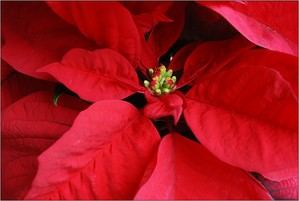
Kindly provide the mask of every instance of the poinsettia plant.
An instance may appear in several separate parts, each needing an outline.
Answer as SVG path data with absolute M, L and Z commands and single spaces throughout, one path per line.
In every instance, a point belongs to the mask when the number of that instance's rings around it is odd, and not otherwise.
M 221 2 L 204 1 L 192 2 L 95 2 L 53 2 L 1 2 L 2 27 L 1 106 L 2 199 L 155 199 L 298 199 L 298 85 L 298 27 L 298 2 L 257 2 L 243 1 Z

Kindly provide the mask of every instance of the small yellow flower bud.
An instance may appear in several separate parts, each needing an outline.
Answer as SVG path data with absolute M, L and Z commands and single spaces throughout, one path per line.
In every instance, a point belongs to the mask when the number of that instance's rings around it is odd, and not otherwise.
M 173 70 L 171 69 L 167 70 L 165 66 L 162 63 L 159 67 L 155 68 L 156 69 L 150 68 L 149 67 L 148 72 L 150 79 L 151 80 L 145 80 L 144 82 L 144 86 L 150 90 L 153 95 L 159 96 L 170 93 L 174 91 L 176 87 L 175 85 L 176 81 L 176 77 L 171 75 L 173 75 Z
M 167 88 L 163 88 L 162 90 L 164 93 L 168 93 L 172 91 L 171 90 Z
M 163 65 L 162 64 L 159 68 L 162 75 L 163 74 L 166 72 L 166 67 Z
M 154 72 L 155 71 L 151 68 L 149 68 L 148 71 L 150 76 L 152 76 Z
M 149 87 L 150 83 L 148 80 L 144 80 L 144 85 L 145 87 Z
M 174 70 L 170 69 L 166 72 L 167 76 L 167 77 L 171 77 L 173 73 L 173 71 Z
M 155 90 L 156 94 L 160 95 L 162 93 L 160 89 L 158 88 L 156 89 Z

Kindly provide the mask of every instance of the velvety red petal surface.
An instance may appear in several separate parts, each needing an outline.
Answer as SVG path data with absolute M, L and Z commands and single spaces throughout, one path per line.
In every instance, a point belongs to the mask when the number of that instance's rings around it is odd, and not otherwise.
M 31 189 L 26 198 L 29 199 L 132 199 L 134 196 L 143 177 L 147 164 L 151 160 L 159 142 L 160 138 L 155 128 L 151 122 L 129 103 L 121 101 L 101 101 L 94 104 L 84 111 L 79 114 L 71 129 L 64 134 L 59 140 L 38 158 L 39 164 L 39 168 Z
M 157 57 L 149 45 L 146 41 L 147 41 L 153 28 L 157 26 L 161 22 L 172 22 L 172 20 L 167 17 L 166 13 L 168 9 L 172 4 L 172 2 L 162 2 L 154 1 L 156 2 L 146 1 L 141 3 L 137 1 L 122 1 L 121 3 L 129 10 L 132 15 L 135 22 L 140 35 L 140 40 L 142 48 L 140 54 L 140 65 L 141 69 L 145 74 L 146 68 L 153 66 L 157 66 L 158 61 Z
M 33 92 L 35 92 L 41 90 L 53 90 L 54 88 L 54 84 L 50 82 L 45 81 L 36 79 L 17 72 L 12 70 L 1 83 L 1 107 L 2 111 L 7 107 L 16 101 Z M 3 67 L 6 68 L 4 66 L 1 66 L 1 70 Z
M 297 56 L 298 52 L 298 2 L 271 2 L 258 2 L 245 1 L 241 2 L 198 2 L 201 4 L 217 12 L 229 21 L 238 31 L 255 44 L 273 50 L 279 51 Z
M 298 94 L 298 57 L 274 51 L 271 51 L 261 48 L 257 49 L 250 49 L 246 51 L 242 52 L 242 53 L 237 59 L 233 61 L 230 65 L 242 65 L 242 63 L 245 63 L 252 66 L 258 66 L 262 67 L 265 66 L 270 68 L 278 72 L 282 78 L 286 80 L 289 84 L 292 89 L 294 90 L 292 92 L 297 98 Z
M 185 69 L 184 68 L 184 66 L 186 61 L 189 57 L 191 53 L 195 50 L 200 43 L 201 42 L 195 42 L 188 44 L 183 47 L 174 55 L 172 60 L 168 68 L 174 70 L 172 71 L 177 71 Z
M 156 56 L 159 57 L 167 51 L 176 41 L 180 35 L 182 31 L 184 26 L 185 14 L 185 2 L 175 2 L 167 11 L 167 17 L 168 17 L 173 21 L 171 22 L 162 22 L 155 26 L 150 34 L 148 42 Z
M 121 99 L 126 97 L 139 90 L 140 88 L 137 75 L 134 68 L 132 66 L 124 57 L 114 50 L 108 49 L 100 49 L 92 52 L 81 49 L 71 49 L 64 57 L 61 63 L 53 63 L 39 70 L 39 72 L 47 73 L 53 76 L 57 80 L 79 95 L 83 99 L 90 101 L 96 101 L 106 99 Z
M 297 164 L 298 150 L 297 128 L 298 114 L 297 109 L 298 105 L 297 98 L 290 83 L 277 71 L 268 66 L 269 59 L 258 65 L 252 65 L 246 62 L 240 62 L 236 65 L 214 75 L 202 80 L 189 91 L 187 95 L 187 107 L 184 113 L 187 123 L 200 141 L 214 154 L 222 160 L 246 170 L 258 172 L 273 180 L 280 180 L 294 176 L 298 170 Z
M 2 11 L 1 15 L 2 19 L 2 32 L 5 43 L 2 48 L 2 59 L 4 60 L 14 68 L 19 71 L 28 75 L 38 78 L 49 79 L 47 75 L 38 73 L 35 71 L 39 68 L 50 63 L 59 61 L 68 50 L 74 47 L 81 48 L 90 48 L 94 47 L 93 43 L 88 40 L 70 25 L 62 20 L 51 11 L 44 2 L 2 2 Z
M 29 189 L 32 181 L 36 173 L 38 164 L 37 159 L 38 155 L 54 143 L 71 125 L 74 119 L 80 110 L 83 110 L 87 105 L 76 98 L 64 95 L 61 96 L 59 102 L 59 106 L 55 107 L 52 101 L 52 94 L 48 92 L 36 92 L 21 99 L 8 107 L 2 114 L 1 152 L 2 156 L 1 179 L 1 184 L 2 199 L 23 199 L 26 193 Z
M 151 94 L 146 93 L 146 97 L 148 102 L 146 106 L 143 109 L 143 113 L 148 117 L 152 119 L 157 119 L 162 117 L 171 116 L 173 117 L 175 125 L 176 124 L 177 124 L 183 111 L 183 106 L 184 102 L 182 96 L 177 93 L 173 93 L 169 94 L 159 97 L 152 96 Z
M 137 1 L 122 1 L 121 3 L 130 11 L 139 30 L 142 34 L 145 34 L 150 31 L 160 22 L 172 22 L 172 20 L 167 17 L 166 14 L 167 11 L 172 4 L 172 2 L 152 1 L 145 1 L 141 3 Z
M 133 18 L 128 10 L 118 2 L 54 2 L 48 2 L 48 4 L 57 14 L 70 23 L 76 25 L 81 32 L 87 37 L 95 41 L 98 45 L 116 50 L 122 54 L 135 66 L 139 60 L 141 47 L 140 44 L 140 36 Z
M 270 197 L 265 189 L 256 181 L 243 170 L 230 166 L 216 158 L 201 145 L 185 138 L 177 134 L 169 134 L 163 138 L 159 147 L 157 163 L 156 167 L 152 175 L 146 183 L 141 188 L 138 192 L 135 198 L 138 199 L 270 199 Z
M 185 2 L 178 2 L 169 4 L 164 3 L 158 7 L 156 13 L 161 13 L 166 16 L 168 19 L 160 19 L 156 24 L 150 23 L 149 24 L 149 20 L 145 20 L 147 26 L 154 25 L 148 31 L 145 35 L 146 35 L 146 40 L 142 40 L 141 62 L 141 66 L 144 70 L 150 67 L 156 67 L 159 63 L 159 59 L 176 41 L 179 37 L 184 28 L 185 12 Z M 152 14 L 156 16 L 157 19 L 157 14 Z M 161 14 L 159 16 L 161 18 Z M 157 20 L 153 21 L 156 22 Z
M 254 45 L 241 36 L 238 36 L 231 39 L 226 40 L 218 41 L 205 42 L 198 45 L 190 54 L 187 58 L 184 63 L 184 67 L 183 74 L 179 81 L 178 86 L 179 87 L 183 86 L 187 84 L 196 79 L 200 79 L 203 76 L 208 73 L 214 73 L 221 70 L 224 66 L 234 59 L 244 51 L 253 47 Z

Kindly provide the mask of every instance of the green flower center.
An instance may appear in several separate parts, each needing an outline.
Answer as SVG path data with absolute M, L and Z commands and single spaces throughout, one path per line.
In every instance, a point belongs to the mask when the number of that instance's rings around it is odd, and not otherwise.
M 148 72 L 150 79 L 151 80 L 144 80 L 144 86 L 154 95 L 159 96 L 171 93 L 172 92 L 176 89 L 176 84 L 175 86 L 176 81 L 176 77 L 171 75 L 173 74 L 173 72 L 170 68 L 167 72 L 166 66 L 162 65 L 161 66 L 154 69 L 150 68 L 148 71 Z

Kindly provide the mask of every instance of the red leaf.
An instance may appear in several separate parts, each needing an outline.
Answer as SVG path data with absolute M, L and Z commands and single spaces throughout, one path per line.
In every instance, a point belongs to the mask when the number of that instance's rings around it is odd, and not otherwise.
M 169 134 L 163 138 L 159 148 L 156 168 L 148 181 L 140 189 L 135 198 L 139 199 L 194 199 L 270 199 L 270 197 L 267 193 L 267 191 L 245 172 L 237 168 L 230 166 L 219 160 L 210 153 L 201 145 L 191 141 L 177 134 Z
M 4 2 L 2 5 L 2 30 L 5 43 L 2 49 L 2 57 L 7 63 L 20 72 L 37 78 L 48 79 L 50 77 L 36 72 L 37 69 L 47 64 L 61 60 L 62 56 L 70 49 L 74 47 L 83 48 L 91 48 L 95 46 L 92 43 L 86 39 L 77 31 L 58 17 L 42 2 Z
M 7 76 L 5 80 L 2 80 L 1 87 L 1 106 L 2 110 L 4 109 L 16 101 L 33 92 L 35 92 L 41 90 L 52 90 L 54 87 L 53 83 L 35 79 L 31 77 L 21 74 L 17 72 L 13 71 Z
M 184 71 L 182 76 L 178 84 L 178 87 L 181 87 L 187 84 L 196 79 L 200 79 L 208 70 L 211 74 L 221 70 L 225 66 L 244 51 L 254 46 L 252 44 L 242 37 L 236 37 L 231 39 L 220 41 L 207 42 L 199 44 L 198 46 L 190 55 L 186 60 L 184 66 Z
M 293 90 L 292 94 L 293 93 L 297 98 L 298 94 L 298 84 L 297 86 L 298 80 L 298 57 L 278 52 L 266 50 L 267 49 L 250 49 L 246 51 L 244 51 L 236 60 L 235 59 L 231 65 L 243 65 L 240 63 L 245 63 L 252 66 L 266 66 L 274 70 L 279 72 L 280 76 L 288 82 Z
M 167 17 L 174 21 L 170 22 L 162 22 L 158 24 L 158 25 L 154 27 L 150 35 L 148 43 L 152 50 L 155 54 L 157 58 L 158 58 L 168 51 L 167 50 L 176 42 L 176 41 L 179 37 L 184 27 L 185 13 L 185 2 L 176 2 L 172 4 L 172 6 L 168 8 Z
M 166 7 L 167 9 L 165 12 L 166 17 L 171 20 L 167 20 L 161 21 L 154 26 L 152 28 L 149 32 L 149 37 L 148 41 L 142 40 L 141 63 L 142 71 L 150 67 L 153 68 L 160 64 L 158 62 L 160 57 L 169 50 L 169 49 L 176 41 L 179 37 L 182 31 L 184 26 L 185 14 L 185 2 L 177 3 L 165 4 L 162 8 Z M 148 19 L 145 24 L 149 24 Z
M 52 2 L 48 2 L 49 6 L 59 15 L 68 22 L 77 26 L 80 31 L 87 37 L 93 40 L 102 47 L 105 47 L 113 49 L 121 53 L 135 66 L 138 61 L 140 52 L 140 37 L 136 25 L 130 12 L 117 2 Z
M 63 95 L 60 98 L 59 106 L 55 107 L 52 102 L 52 97 L 51 93 L 45 92 L 37 92 L 26 97 L 16 102 L 5 110 L 2 114 L 2 148 L 1 146 L 2 154 L 2 199 L 23 199 L 31 184 L 37 170 L 37 156 L 50 146 L 53 143 L 71 126 L 72 122 L 80 110 L 86 108 L 86 105 L 77 99 L 69 96 Z
M 94 101 L 106 99 L 121 99 L 126 97 L 137 91 L 140 87 L 138 84 L 138 78 L 134 68 L 131 65 L 125 58 L 115 51 L 108 49 L 102 49 L 91 52 L 83 49 L 71 49 L 64 57 L 61 63 L 57 63 L 51 64 L 39 70 L 39 72 L 44 72 L 48 73 L 54 77 L 60 82 L 79 95 L 83 99 L 90 101 Z
M 298 38 L 297 40 L 298 32 L 298 2 L 251 2 L 247 1 L 242 3 L 238 2 L 201 2 L 199 3 L 217 12 L 225 18 L 242 34 L 251 41 L 256 44 L 269 49 L 279 51 L 297 56 L 298 52 Z
M 31 189 L 26 198 L 32 199 L 130 199 L 134 196 L 145 171 L 146 167 L 158 145 L 159 141 L 158 133 L 151 122 L 137 111 L 132 105 L 122 101 L 101 101 L 96 103 L 80 114 L 75 121 L 71 129 L 67 132 L 51 147 L 39 157 L 39 169 L 35 178 Z
M 186 61 L 190 55 L 195 49 L 199 44 L 199 42 L 193 42 L 181 48 L 173 57 L 173 59 L 169 65 L 169 69 L 171 69 L 175 71 L 183 70 L 184 66 Z
M 150 1 L 146 1 L 141 3 L 137 1 L 122 1 L 121 3 L 130 11 L 139 30 L 143 34 L 150 31 L 155 26 L 160 22 L 172 22 L 172 20 L 167 17 L 166 14 L 167 11 L 172 4 L 172 2 L 166 2 Z
M 148 1 L 143 3 L 130 1 L 128 2 L 122 2 L 131 12 L 137 27 L 140 33 L 141 43 L 142 49 L 140 57 L 141 59 L 139 66 L 145 74 L 146 69 L 150 67 L 156 67 L 158 64 L 159 56 L 153 51 L 152 46 L 148 44 L 148 40 L 150 36 L 153 31 L 160 24 L 171 23 L 174 21 L 167 16 L 167 12 L 171 7 L 173 3 L 171 2 L 150 2 Z
M 297 173 L 297 151 L 298 153 L 297 142 L 297 109 L 298 105 L 297 98 L 293 93 L 292 88 L 287 80 L 286 80 L 276 71 L 268 67 L 266 62 L 260 66 L 252 66 L 250 64 L 240 62 L 240 64 L 220 73 L 203 80 L 192 88 L 187 95 L 188 99 L 186 109 L 184 113 L 187 123 L 200 141 L 204 145 L 214 154 L 222 160 L 231 164 L 242 168 L 248 171 L 254 171 L 274 180 L 279 180 L 290 177 Z
M 143 109 L 143 113 L 148 117 L 152 119 L 157 119 L 163 117 L 169 116 L 173 116 L 174 122 L 176 124 L 177 124 L 182 113 L 183 109 L 183 102 L 184 104 L 182 97 L 177 93 L 173 93 L 158 97 L 155 97 L 148 93 L 145 93 L 148 103 Z

